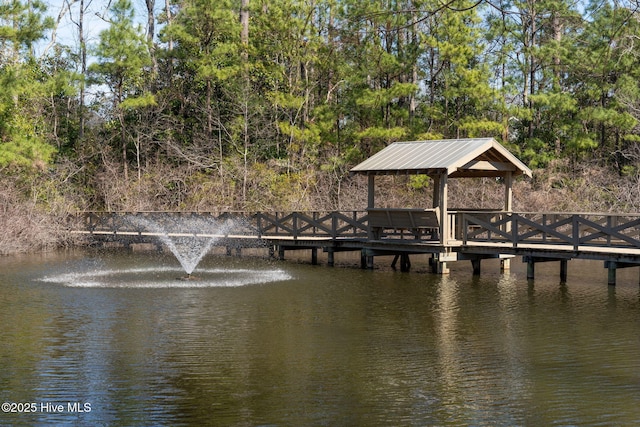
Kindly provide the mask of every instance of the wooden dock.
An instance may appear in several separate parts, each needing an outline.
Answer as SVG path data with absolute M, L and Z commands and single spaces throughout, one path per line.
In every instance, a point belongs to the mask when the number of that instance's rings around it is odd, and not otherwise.
M 560 262 L 560 279 L 566 282 L 568 261 L 572 259 L 602 260 L 608 272 L 608 284 L 615 285 L 617 268 L 640 266 L 640 215 L 593 213 L 527 213 L 481 210 L 448 210 L 445 228 L 433 209 L 376 209 L 342 212 L 224 212 L 220 213 L 172 212 L 85 212 L 70 221 L 70 232 L 84 235 L 92 242 L 118 241 L 124 244 L 159 241 L 160 236 L 177 237 L 216 238 L 215 245 L 226 247 L 229 254 L 233 248 L 267 247 L 273 255 L 284 259 L 286 251 L 311 250 L 313 263 L 317 263 L 318 249 L 327 253 L 328 264 L 333 265 L 335 252 L 360 251 L 362 268 L 373 268 L 375 257 L 392 256 L 394 266 L 399 259 L 402 271 L 410 268 L 410 256 L 416 254 L 430 254 L 434 273 L 448 274 L 447 263 L 466 260 L 471 262 L 475 274 L 480 274 L 481 260 L 492 258 L 501 258 L 504 268 L 509 268 L 510 257 L 519 256 L 527 263 L 527 277 L 533 280 L 537 263 L 555 261 Z M 221 232 L 218 227 L 224 223 L 233 224 Z M 187 225 L 196 222 L 197 229 Z

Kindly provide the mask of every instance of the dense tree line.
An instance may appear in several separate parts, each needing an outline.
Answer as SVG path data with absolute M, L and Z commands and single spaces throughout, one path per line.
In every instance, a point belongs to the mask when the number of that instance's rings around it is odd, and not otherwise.
M 38 0 L 4 0 L 0 5 L 0 171 L 5 180 L 23 185 L 32 198 L 79 209 L 191 209 L 340 208 L 350 207 L 354 200 L 345 191 L 350 167 L 393 141 L 442 138 L 495 137 L 535 169 L 560 162 L 573 168 L 586 160 L 634 181 L 640 172 L 640 4 L 635 0 L 612 1 L 522 0 L 168 0 L 162 5 L 150 0 L 135 5 L 129 0 L 113 0 L 106 11 L 86 0 L 66 0 L 56 22 Z M 73 23 L 74 43 L 62 43 L 55 38 L 63 14 Z M 88 38 L 87 17 L 99 13 L 104 25 L 96 40 Z M 429 183 L 414 179 L 409 186 L 415 190 Z

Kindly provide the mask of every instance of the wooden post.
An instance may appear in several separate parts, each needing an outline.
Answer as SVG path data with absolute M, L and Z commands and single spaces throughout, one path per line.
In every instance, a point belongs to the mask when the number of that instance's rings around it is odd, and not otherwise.
M 473 270 L 473 275 L 480 275 L 481 273 L 481 258 L 479 257 L 477 258 L 475 258 L 471 259 L 472 266 Z
M 505 198 L 504 211 L 511 212 L 513 208 L 513 175 L 511 171 L 507 171 L 504 178 L 505 192 Z
M 530 257 L 526 260 L 527 264 L 527 279 L 529 280 L 533 280 L 535 275 L 535 262 L 533 258 L 534 257 Z
M 440 207 L 440 175 L 434 175 L 436 176 L 431 176 L 433 183 L 432 206 L 433 210 Z M 441 227 L 439 227 L 437 233 L 439 233 L 438 240 L 442 241 Z M 442 221 L 442 218 L 439 219 Z M 432 237 L 433 239 L 433 232 Z M 435 273 L 435 268 L 434 271 Z
M 400 255 L 401 262 L 401 271 L 404 272 L 409 272 L 410 270 L 411 264 L 409 254 L 404 253 Z
M 317 248 L 312 248 L 311 251 L 311 261 L 312 265 L 317 265 L 318 263 L 318 252 Z
M 436 261 L 433 266 L 433 272 L 436 274 L 440 274 L 442 275 L 449 274 L 449 268 L 447 267 L 447 263 L 445 262 Z
M 447 245 L 449 238 L 449 222 L 448 217 L 447 194 L 448 185 L 447 180 L 447 175 L 446 171 L 440 175 L 438 181 L 439 181 L 438 202 L 440 221 L 440 240 L 443 245 Z
M 368 199 L 367 208 L 372 210 L 375 206 L 375 174 L 368 174 Z M 379 237 L 376 237 L 373 229 L 369 222 L 368 231 L 368 238 L 370 241 Z M 361 268 L 365 268 L 364 266 Z
M 375 175 L 373 174 L 369 174 L 368 177 L 368 208 L 371 209 L 375 207 Z
M 437 208 L 440 204 L 440 177 L 441 176 L 437 175 L 432 177 L 433 181 L 433 187 L 432 208 Z
M 430 260 L 432 271 L 435 274 L 449 274 L 450 272 L 446 262 L 441 260 L 441 254 L 433 254 L 433 256 L 431 260 Z
M 560 260 L 560 278 L 561 282 L 565 282 L 567 281 L 568 271 L 568 260 L 564 259 L 566 260 Z
M 608 285 L 611 286 L 615 286 L 616 284 L 616 271 L 617 267 L 616 262 L 612 261 L 605 261 L 605 266 L 608 270 Z
M 513 206 L 513 175 L 511 171 L 507 171 L 504 178 L 505 191 L 504 212 L 512 212 Z M 501 271 L 510 270 L 510 259 L 503 259 L 501 262 Z M 511 234 L 512 228 L 511 222 L 506 222 L 504 231 Z
M 334 254 L 335 252 L 333 248 L 328 248 L 327 251 L 327 262 L 328 266 L 333 267 L 334 265 Z

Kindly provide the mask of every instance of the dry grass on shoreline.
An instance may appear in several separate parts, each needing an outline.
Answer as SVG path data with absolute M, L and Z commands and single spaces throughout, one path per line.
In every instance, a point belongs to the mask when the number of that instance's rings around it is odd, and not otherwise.
M 0 234 L 0 255 L 40 252 L 51 250 L 72 244 L 72 238 L 66 231 L 66 215 L 52 212 L 47 212 L 33 200 L 25 199 L 21 192 L 13 185 L 1 185 L 0 190 Z

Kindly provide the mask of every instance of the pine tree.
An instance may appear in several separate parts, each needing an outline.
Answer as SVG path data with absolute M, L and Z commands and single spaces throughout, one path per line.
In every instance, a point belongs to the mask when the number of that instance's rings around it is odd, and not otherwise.
M 17 0 L 4 3 L 0 9 L 0 85 L 1 89 L 0 94 L 0 168 L 14 167 L 23 168 L 43 167 L 52 160 L 55 150 L 46 140 L 43 131 L 47 126 L 42 121 L 39 108 L 45 95 L 45 89 L 40 79 L 38 59 L 34 57 L 32 49 L 34 43 L 43 38 L 46 30 L 52 26 L 52 21 L 44 17 L 45 8 L 43 4 L 37 1 L 24 4 Z
M 430 113 L 436 117 L 435 128 L 440 135 L 454 138 L 488 136 L 499 138 L 504 134 L 504 127 L 501 116 L 502 106 L 497 92 L 490 84 L 490 73 L 484 57 L 485 51 L 477 8 L 469 2 L 462 1 L 452 3 L 435 14 L 429 21 L 428 31 L 423 37 L 423 42 L 428 53 L 427 57 L 428 65 L 427 85 L 429 93 L 426 98 Z
M 605 3 L 591 6 L 593 20 L 586 23 L 585 31 L 579 39 L 575 66 L 571 75 L 572 91 L 579 104 L 580 111 L 576 118 L 583 131 L 583 139 L 576 141 L 577 146 L 572 148 L 577 152 L 585 146 L 590 149 L 598 147 L 607 158 L 613 152 L 615 161 L 621 162 L 626 143 L 636 144 L 637 134 L 633 132 L 638 123 L 639 115 L 633 116 L 633 105 L 638 102 L 638 80 L 640 76 L 637 48 L 635 40 L 640 32 L 640 25 L 633 11 L 619 6 Z
M 224 156 L 229 150 L 229 145 L 227 124 L 233 115 L 225 104 L 236 98 L 231 87 L 241 75 L 242 70 L 241 63 L 240 29 L 238 11 L 234 9 L 231 1 L 225 0 L 213 3 L 205 0 L 188 0 L 181 2 L 171 20 L 161 33 L 161 39 L 168 44 L 168 49 L 165 53 L 165 73 L 171 73 L 164 76 L 165 94 L 172 106 L 173 119 L 181 124 L 177 127 L 182 130 L 182 134 L 173 133 L 169 136 L 183 149 L 187 149 L 197 154 L 189 156 L 192 160 L 212 153 L 211 143 L 216 140 L 217 158 L 216 162 L 220 167 Z
M 411 126 L 415 107 L 414 99 L 418 91 L 414 65 L 417 55 L 416 51 L 417 41 L 415 37 L 407 36 L 407 29 L 413 29 L 414 15 L 411 10 L 405 10 L 404 3 L 399 1 L 385 2 L 360 2 L 354 1 L 345 3 L 340 20 L 343 25 L 341 29 L 341 47 L 345 61 L 343 65 L 345 81 L 343 93 L 344 132 L 360 143 L 358 148 L 366 157 L 390 142 L 409 138 L 412 132 Z
M 98 61 L 91 65 L 88 71 L 95 76 L 96 83 L 106 85 L 111 93 L 112 114 L 117 121 L 124 179 L 128 181 L 128 146 L 131 141 L 127 129 L 126 117 L 128 111 L 149 106 L 155 104 L 155 98 L 151 93 L 145 92 L 144 78 L 149 69 L 151 62 L 147 40 L 140 26 L 134 23 L 134 11 L 130 0 L 117 0 L 112 7 L 109 27 L 100 33 L 100 41 L 94 53 Z

